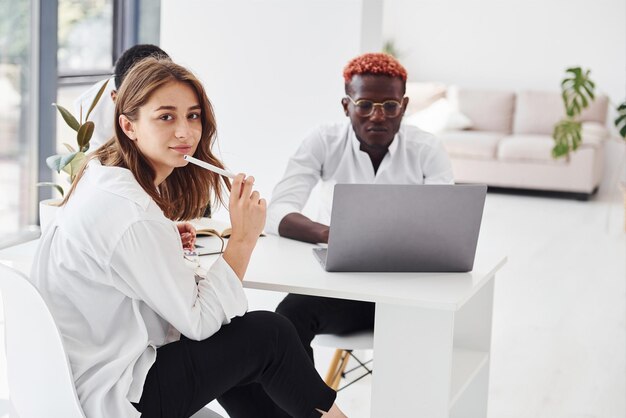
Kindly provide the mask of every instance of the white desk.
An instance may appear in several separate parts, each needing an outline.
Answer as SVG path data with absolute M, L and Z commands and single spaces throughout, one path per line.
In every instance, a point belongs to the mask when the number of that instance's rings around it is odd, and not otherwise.
M 372 379 L 371 416 L 375 418 L 423 417 L 428 418 L 486 418 L 487 412 L 493 295 L 495 273 L 506 261 L 506 257 L 478 253 L 473 272 L 467 273 L 329 273 L 324 271 L 311 253 L 312 245 L 271 236 L 260 239 L 249 266 L 244 286 L 250 288 L 376 302 L 376 312 L 374 338 L 375 370 Z M 28 271 L 36 243 L 29 243 L 0 251 L 0 261 L 6 260 L 16 268 Z M 210 264 L 212 257 L 202 257 L 202 264 Z
M 441 417 L 485 418 L 487 414 L 487 402 L 494 280 L 496 271 L 507 261 L 505 257 L 478 253 L 474 270 L 469 273 L 328 273 L 323 270 L 311 252 L 312 245 L 273 236 L 261 238 L 251 260 L 244 283 L 245 287 L 266 290 L 376 302 L 374 342 L 375 370 L 372 383 L 371 416 L 376 418 Z

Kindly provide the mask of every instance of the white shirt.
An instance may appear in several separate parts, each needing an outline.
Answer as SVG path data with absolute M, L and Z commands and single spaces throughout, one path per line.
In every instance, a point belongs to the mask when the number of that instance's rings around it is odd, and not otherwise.
M 89 152 L 92 152 L 114 136 L 114 124 L 115 104 L 111 98 L 111 93 L 115 88 L 114 76 L 108 79 L 108 83 L 104 91 L 97 104 L 89 115 L 89 120 L 94 121 L 94 131 L 90 143 Z M 80 118 L 82 107 L 83 122 L 85 121 L 85 117 L 98 91 L 107 80 L 101 80 L 92 86 L 77 98 L 74 104 L 76 119 Z
M 334 185 L 338 183 L 385 184 L 453 184 L 453 176 L 450 161 L 440 141 L 431 134 L 412 126 L 402 124 L 375 174 L 370 157 L 366 152 L 360 150 L 360 144 L 349 121 L 338 124 L 322 125 L 310 133 L 289 161 L 283 178 L 274 189 L 268 211 L 266 231 L 277 235 L 280 221 L 289 213 L 301 212 L 314 186 L 321 180 L 321 203 L 317 221 L 329 226 L 332 204 L 332 194 Z
M 204 277 L 200 278 L 197 284 L 193 268 L 184 260 L 181 239 L 175 223 L 166 218 L 158 206 L 140 186 L 129 170 L 116 167 L 105 167 L 93 160 L 67 204 L 60 208 L 55 220 L 41 238 L 30 279 L 46 301 L 60 330 L 69 359 L 81 405 L 88 418 L 139 417 L 140 413 L 129 402 L 139 402 L 146 376 L 156 357 L 156 348 L 179 339 L 181 333 L 191 339 L 202 340 L 210 337 L 234 317 L 243 315 L 247 309 L 247 302 L 241 282 L 227 263 L 220 257 Z

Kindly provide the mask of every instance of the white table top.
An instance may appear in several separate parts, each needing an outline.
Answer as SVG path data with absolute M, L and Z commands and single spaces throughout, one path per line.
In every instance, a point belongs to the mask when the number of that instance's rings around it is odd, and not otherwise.
M 485 285 L 506 262 L 506 257 L 478 251 L 473 272 L 463 273 L 329 273 L 324 270 L 311 252 L 314 245 L 274 236 L 268 236 L 260 238 L 249 265 L 243 285 L 248 288 L 321 296 L 449 310 L 458 310 L 481 288 Z M 36 240 L 0 251 L 0 261 L 8 264 L 28 274 L 38 241 Z M 205 266 L 213 261 L 216 256 L 203 256 L 200 261 Z
M 274 236 L 267 236 L 260 239 L 254 252 L 243 285 L 248 288 L 321 296 L 449 310 L 457 310 L 484 285 L 493 278 L 497 270 L 505 264 L 507 258 L 501 255 L 477 254 L 474 270 L 468 273 L 332 273 L 324 271 L 312 252 L 314 245 Z

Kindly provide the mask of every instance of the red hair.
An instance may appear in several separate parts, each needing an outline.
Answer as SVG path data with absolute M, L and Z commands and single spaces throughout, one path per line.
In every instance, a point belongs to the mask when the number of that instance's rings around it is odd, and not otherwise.
M 369 74 L 400 78 L 405 83 L 407 79 L 407 73 L 405 68 L 391 55 L 383 53 L 367 53 L 354 58 L 348 62 L 344 69 L 343 73 L 344 79 L 346 84 L 350 83 L 354 75 L 358 75 Z

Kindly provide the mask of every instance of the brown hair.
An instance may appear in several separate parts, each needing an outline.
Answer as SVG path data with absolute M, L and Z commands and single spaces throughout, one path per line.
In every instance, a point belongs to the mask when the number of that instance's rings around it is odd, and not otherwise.
M 154 188 L 155 171 L 133 141 L 124 133 L 119 124 L 119 118 L 122 114 L 132 121 L 137 120 L 140 107 L 147 103 L 153 93 L 168 83 L 179 82 L 187 84 L 195 91 L 201 107 L 202 134 L 196 150 L 193 156 L 223 169 L 223 165 L 210 151 L 216 139 L 216 123 L 212 106 L 201 83 L 190 71 L 168 59 L 160 58 L 147 58 L 134 65 L 127 75 L 117 96 L 115 108 L 115 136 L 86 159 L 85 163 L 76 177 L 68 194 L 63 201 L 62 205 L 66 203 L 83 175 L 89 160 L 98 159 L 103 165 L 121 167 L 130 170 L 140 185 L 171 220 L 186 220 L 202 216 L 213 192 L 215 203 L 220 202 L 224 203 L 222 183 L 230 190 L 231 184 L 227 178 L 191 164 L 175 169 L 158 188 Z

